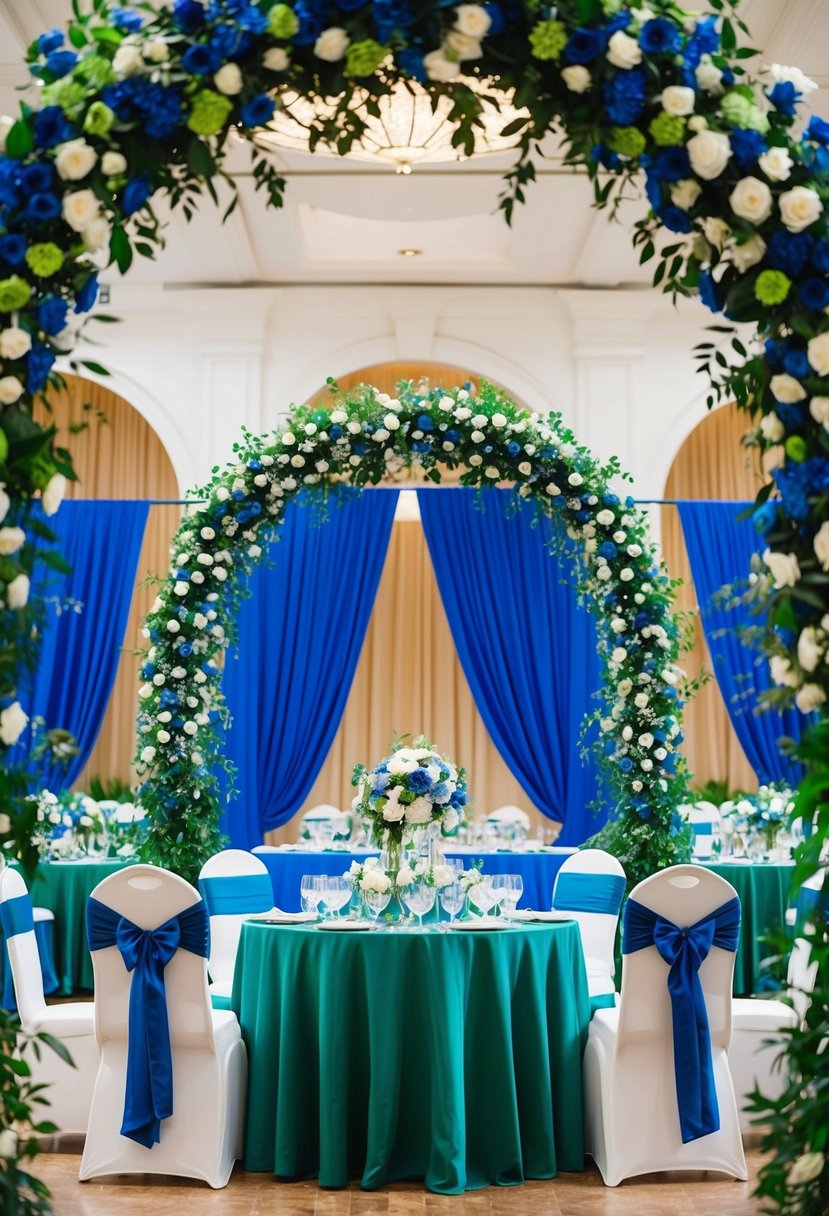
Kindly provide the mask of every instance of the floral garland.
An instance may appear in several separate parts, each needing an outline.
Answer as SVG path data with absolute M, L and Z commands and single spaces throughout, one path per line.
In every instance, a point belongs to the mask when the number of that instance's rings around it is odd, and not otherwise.
M 389 478 L 416 464 L 435 482 L 442 468 L 464 468 L 462 483 L 485 488 L 507 480 L 544 515 L 558 517 L 577 553 L 578 587 L 585 602 L 598 616 L 603 679 L 598 711 L 603 800 L 617 815 L 601 837 L 622 859 L 631 880 L 688 855 L 688 833 L 675 809 L 685 798 L 684 768 L 677 750 L 682 740 L 678 620 L 672 615 L 673 587 L 656 557 L 645 514 L 610 488 L 619 471 L 615 461 L 604 466 L 577 444 L 556 414 L 545 417 L 519 407 L 493 386 L 425 390 L 405 382 L 394 399 L 365 386 L 354 395 L 334 394 L 330 405 L 297 409 L 283 430 L 266 440 L 246 434 L 232 465 L 197 493 L 206 503 L 185 519 L 173 541 L 174 567 L 145 624 L 151 645 L 142 668 L 139 763 L 145 782 L 139 796 L 153 823 L 145 856 L 192 878 L 219 843 L 220 781 L 224 716 L 218 658 L 228 644 L 245 578 L 283 518 L 287 502 L 302 490 L 335 496 Z

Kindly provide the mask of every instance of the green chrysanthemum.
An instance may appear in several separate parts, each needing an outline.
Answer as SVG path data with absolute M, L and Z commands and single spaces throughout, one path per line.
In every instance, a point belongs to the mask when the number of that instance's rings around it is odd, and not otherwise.
M 646 149 L 646 140 L 644 134 L 636 128 L 630 127 L 616 127 L 612 129 L 608 141 L 609 147 L 620 155 L 632 159 L 639 157 Z
M 723 97 L 720 104 L 723 115 L 732 126 L 740 128 L 755 130 L 763 134 L 768 132 L 770 125 L 768 118 L 754 103 L 742 94 L 735 92 L 730 92 Z
M 365 77 L 373 74 L 388 54 L 388 48 L 373 39 L 366 39 L 352 44 L 347 51 L 345 67 L 345 75 L 355 77 Z
M 66 76 L 42 88 L 40 95 L 43 107 L 57 105 L 63 110 L 67 117 L 74 118 L 86 99 L 86 91 L 83 85 L 71 76 Z
M 799 435 L 788 436 L 785 442 L 785 449 L 787 457 L 791 460 L 797 463 L 803 462 L 809 454 L 808 446 L 805 439 Z
M 671 146 L 679 144 L 684 141 L 686 126 L 686 119 L 663 111 L 652 120 L 649 126 L 649 131 L 655 143 L 659 146 Z
M 283 3 L 279 3 L 270 9 L 268 15 L 268 30 L 275 38 L 290 39 L 299 29 L 299 20 L 291 7 Z
M 51 277 L 61 269 L 64 263 L 64 255 L 60 248 L 52 242 L 35 243 L 26 251 L 25 258 L 26 263 L 35 275 L 41 278 Z
M 761 272 L 755 283 L 755 296 L 760 303 L 770 307 L 782 303 L 788 297 L 791 286 L 791 281 L 786 274 L 778 270 L 767 269 Z
M 8 278 L 0 281 L 0 312 L 12 312 L 25 307 L 31 297 L 32 290 L 29 284 L 17 275 L 13 275 Z
M 110 61 L 101 55 L 87 55 L 80 59 L 74 71 L 75 76 L 86 81 L 94 88 L 99 90 L 115 81 L 116 77 Z
M 113 111 L 102 101 L 96 99 L 90 106 L 85 117 L 83 126 L 85 131 L 90 134 L 100 136 L 105 136 L 109 133 L 115 116 Z
M 187 122 L 187 128 L 199 135 L 208 136 L 217 134 L 223 127 L 233 107 L 231 102 L 228 98 L 208 89 L 204 89 L 197 93 L 193 99 L 191 112 Z
M 558 59 L 568 40 L 567 30 L 562 22 L 554 20 L 546 20 L 537 23 L 530 33 L 529 40 L 532 53 L 535 58 L 545 61 L 554 61 Z

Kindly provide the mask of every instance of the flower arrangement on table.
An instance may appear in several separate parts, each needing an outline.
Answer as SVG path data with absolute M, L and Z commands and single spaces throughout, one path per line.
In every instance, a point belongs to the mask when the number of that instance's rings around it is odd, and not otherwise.
M 396 874 L 395 885 L 398 890 L 419 883 L 439 889 L 452 884 L 456 879 L 456 873 L 450 866 L 440 863 L 434 864 L 427 858 L 421 857 L 411 862 L 405 862 Z
M 362 862 L 354 861 L 343 876 L 352 886 L 362 894 L 369 892 L 377 892 L 384 893 L 392 889 L 392 879 L 381 866 L 379 859 L 371 857 Z
M 105 853 L 107 845 L 107 825 L 100 807 L 93 799 L 83 793 L 66 791 L 58 795 L 45 789 L 37 798 L 37 825 L 36 838 L 41 857 L 54 859 Z
M 794 792 L 785 785 L 760 785 L 756 794 L 746 794 L 735 802 L 727 817 L 733 821 L 734 829 L 744 834 L 749 854 L 754 852 L 757 843 L 766 855 L 772 854 L 777 846 L 779 836 L 785 827 L 794 808 Z

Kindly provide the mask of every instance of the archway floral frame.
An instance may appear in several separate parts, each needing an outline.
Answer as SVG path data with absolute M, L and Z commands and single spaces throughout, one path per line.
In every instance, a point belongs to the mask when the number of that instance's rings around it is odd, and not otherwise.
M 829 124 L 816 117 L 801 127 L 801 101 L 815 85 L 797 68 L 773 65 L 754 80 L 744 70 L 754 56 L 735 0 L 709 0 L 710 16 L 694 16 L 668 0 L 632 7 L 619 0 L 562 0 L 553 8 L 507 0 L 480 5 L 412 4 L 407 0 L 292 0 L 179 0 L 160 8 L 95 0 L 87 11 L 75 0 L 70 30 L 45 33 L 28 52 L 31 71 L 41 84 L 37 109 L 24 104 L 17 120 L 3 125 L 0 173 L 0 625 L 11 642 L 0 664 L 0 759 L 26 728 L 17 688 L 36 658 L 39 605 L 28 598 L 39 538 L 28 505 L 39 492 L 55 507 L 72 458 L 54 447 L 54 433 L 32 421 L 32 399 L 51 383 L 53 361 L 77 340 L 67 322 L 94 306 L 97 258 L 127 270 L 135 252 L 151 257 L 163 239 L 152 201 L 158 190 L 190 215 L 204 189 L 214 196 L 231 130 L 252 143 L 256 181 L 277 206 L 285 184 L 254 141 L 284 91 L 338 99 L 335 112 L 318 120 L 311 141 L 344 155 L 362 132 L 356 97 L 371 106 L 397 82 L 417 82 L 433 96 L 451 99 L 460 149 L 471 150 L 482 103 L 467 81 L 475 76 L 496 105 L 506 92 L 528 112 L 512 121 L 519 151 L 502 199 L 507 220 L 533 177 L 537 143 L 554 125 L 563 135 L 568 164 L 587 168 L 600 206 L 610 205 L 644 171 L 649 210 L 634 234 L 644 262 L 656 257 L 655 284 L 672 293 L 698 295 L 723 321 L 714 344 L 700 350 L 702 368 L 712 374 L 712 400 L 735 398 L 757 421 L 751 437 L 762 449 L 780 445 L 784 458 L 773 476 L 778 497 L 759 502 L 755 516 L 766 563 L 754 587 L 767 623 L 766 642 L 779 695 L 819 712 L 821 721 L 801 751 L 809 769 L 798 807 L 817 827 L 798 855 L 797 880 L 816 872 L 829 831 L 829 423 Z M 797 1160 L 781 1151 L 764 1173 L 762 1187 L 787 1212 L 818 1212 L 829 1198 L 829 1167 L 825 1162 L 826 1108 L 792 1088 L 780 1102 L 777 1141 L 808 1148 Z M 3 765 L 0 841 L 29 857 L 30 828 L 17 780 Z M 791 1036 L 790 1057 L 800 1075 L 813 1075 L 806 1034 Z M 822 965 L 829 963 L 825 923 L 809 938 Z M 812 1003 L 814 1025 L 829 1009 L 826 992 Z M 742 321 L 757 335 L 747 342 L 733 328 Z

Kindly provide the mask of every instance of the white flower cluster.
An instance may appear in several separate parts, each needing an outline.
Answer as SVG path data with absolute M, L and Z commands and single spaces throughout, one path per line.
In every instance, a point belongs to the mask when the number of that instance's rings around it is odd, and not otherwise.
M 492 18 L 485 7 L 477 4 L 460 4 L 455 9 L 455 22 L 444 38 L 441 47 L 424 55 L 423 62 L 425 73 L 429 80 L 440 82 L 449 82 L 457 79 L 461 72 L 461 63 L 481 59 L 483 52 L 481 43 L 492 25 Z
M 456 877 L 455 872 L 452 868 L 444 864 L 431 865 L 428 858 L 420 857 L 410 863 L 404 863 L 396 874 L 395 884 L 398 889 L 404 888 L 418 882 L 422 882 L 429 886 L 440 889 L 453 883 Z

